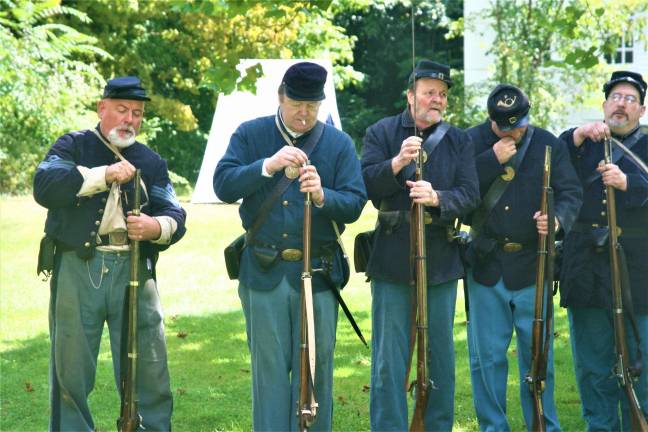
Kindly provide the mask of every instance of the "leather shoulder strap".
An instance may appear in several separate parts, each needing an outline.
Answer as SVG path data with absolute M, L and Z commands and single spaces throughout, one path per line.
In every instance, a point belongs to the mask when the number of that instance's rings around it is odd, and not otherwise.
M 644 136 L 640 129 L 639 129 L 623 143 L 629 151 L 635 145 Z M 615 146 L 612 153 L 612 163 L 616 164 L 624 154 L 623 150 L 617 146 Z M 602 176 L 600 172 L 594 171 L 585 181 L 584 187 L 588 186 Z
M 253 238 L 256 232 L 264 222 L 276 200 L 282 195 L 294 179 L 289 178 L 284 174 L 272 191 L 262 203 L 256 218 L 248 230 L 246 236 L 246 242 L 250 242 Z M 309 136 L 302 150 L 303 150 L 309 157 L 322 135 L 324 130 L 324 125 L 322 122 L 318 121 Z
M 480 232 L 490 213 L 494 208 L 501 197 L 512 180 L 505 180 L 499 175 L 491 185 L 484 197 L 481 205 L 475 212 L 472 222 L 471 229 L 471 237 L 476 237 Z M 513 167 L 515 173 L 517 172 L 529 146 L 535 130 L 533 126 L 529 125 L 523 142 L 520 148 L 514 157 L 507 165 Z
M 448 131 L 450 127 L 449 123 L 442 121 L 437 127 L 434 132 L 429 135 L 423 143 L 422 146 L 429 158 L 432 153 L 436 148 L 439 144 Z M 416 160 L 412 160 L 409 165 L 404 168 L 403 174 L 405 179 L 409 179 L 413 177 L 415 173 L 416 167 Z

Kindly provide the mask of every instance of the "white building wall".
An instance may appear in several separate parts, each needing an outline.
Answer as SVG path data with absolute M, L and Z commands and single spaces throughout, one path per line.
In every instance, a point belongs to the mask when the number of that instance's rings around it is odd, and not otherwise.
M 495 37 L 495 33 L 490 22 L 486 17 L 484 11 L 491 7 L 491 2 L 482 0 L 464 0 L 464 18 L 465 22 L 464 35 L 464 84 L 467 86 L 485 81 L 494 75 L 494 56 L 486 54 Z M 613 69 L 622 70 L 631 70 L 642 74 L 648 82 L 648 48 L 644 42 L 635 39 L 633 53 L 633 63 L 612 65 Z M 580 125 L 584 123 L 603 119 L 601 105 L 603 101 L 602 82 L 600 103 L 598 106 L 582 107 L 567 113 L 564 128 Z M 648 125 L 648 113 L 641 120 L 641 124 Z M 486 97 L 481 101 L 485 105 Z M 648 28 L 644 31 L 648 32 Z

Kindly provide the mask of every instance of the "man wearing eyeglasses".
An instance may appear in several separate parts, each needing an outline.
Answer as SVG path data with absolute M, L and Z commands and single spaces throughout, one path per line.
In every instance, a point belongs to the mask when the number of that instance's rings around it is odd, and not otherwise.
M 604 121 L 590 123 L 564 132 L 561 137 L 568 145 L 573 163 L 583 186 L 584 200 L 577 222 L 564 240 L 564 258 L 561 276 L 561 305 L 568 309 L 575 370 L 582 403 L 582 414 L 588 425 L 588 430 L 631 430 L 627 399 L 611 374 L 616 362 L 611 303 L 612 297 L 608 246 L 607 218 L 605 186 L 616 188 L 616 207 L 618 226 L 622 229 L 619 240 L 626 254 L 631 290 L 632 303 L 624 309 L 634 309 L 639 337 L 634 334 L 625 310 L 627 341 L 632 365 L 637 362 L 637 341 L 642 340 L 640 351 L 644 359 L 648 358 L 648 267 L 645 260 L 648 255 L 648 176 L 625 156 L 613 158 L 612 163 L 604 165 L 604 139 L 612 137 L 622 142 L 644 161 L 648 163 L 648 136 L 641 131 L 639 122 L 645 111 L 646 82 L 639 73 L 617 70 L 603 88 L 606 99 L 603 103 Z M 644 371 L 633 385 L 644 413 L 648 414 L 648 372 Z

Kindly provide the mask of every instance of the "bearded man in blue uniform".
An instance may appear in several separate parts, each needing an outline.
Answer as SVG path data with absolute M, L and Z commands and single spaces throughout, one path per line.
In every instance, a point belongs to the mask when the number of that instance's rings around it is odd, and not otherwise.
M 239 293 L 246 320 L 246 327 L 252 363 L 253 428 L 260 431 L 285 431 L 298 429 L 297 406 L 299 385 L 300 321 L 300 278 L 303 267 L 302 253 L 305 193 L 310 193 L 314 206 L 312 210 L 312 268 L 323 270 L 313 272 L 313 299 L 315 320 L 316 360 L 314 391 L 319 406 L 316 419 L 309 430 L 332 430 L 332 399 L 333 357 L 336 338 L 338 303 L 334 292 L 343 284 L 346 263 L 339 248 L 333 221 L 343 231 L 344 225 L 357 220 L 366 201 L 366 194 L 354 145 L 349 136 L 333 127 L 317 121 L 318 112 L 323 98 L 327 72 L 323 67 L 308 61 L 292 65 L 286 72 L 278 89 L 279 107 L 276 115 L 258 118 L 241 124 L 232 136 L 227 151 L 216 167 L 214 178 L 214 192 L 223 201 L 231 203 L 243 199 L 239 210 L 243 226 L 248 233 L 240 264 Z M 255 218 L 262 212 L 263 202 L 274 193 L 278 183 L 286 181 L 284 176 L 296 179 L 267 208 L 264 221 L 250 234 Z
M 644 360 L 644 370 L 633 385 L 644 414 L 648 416 L 648 372 L 645 365 L 648 355 L 648 269 L 646 265 L 648 253 L 648 174 L 642 171 L 622 152 L 615 148 L 612 163 L 604 165 L 604 139 L 612 137 L 622 142 L 644 162 L 648 164 L 648 137 L 640 129 L 639 121 L 645 112 L 646 83 L 640 74 L 628 71 L 615 71 L 603 88 L 605 96 L 603 104 L 604 122 L 593 122 L 566 131 L 560 136 L 567 144 L 575 168 L 584 190 L 584 202 L 575 225 L 564 241 L 564 258 L 561 276 L 561 305 L 568 308 L 574 364 L 582 405 L 582 414 L 588 425 L 588 430 L 607 431 L 630 430 L 631 426 L 626 395 L 611 374 L 616 362 L 614 331 L 612 316 L 612 296 L 607 224 L 606 185 L 615 188 L 617 222 L 620 229 L 619 241 L 625 253 L 630 282 L 632 304 L 624 304 L 627 340 L 632 366 L 639 362 L 637 340 L 627 312 L 633 309 L 641 342 L 640 351 Z
M 510 431 L 506 415 L 506 393 L 508 373 L 507 352 L 514 330 L 516 334 L 521 404 L 525 422 L 530 431 L 532 426 L 532 396 L 525 379 L 531 364 L 531 339 L 535 300 L 535 280 L 538 234 L 548 234 L 547 215 L 539 215 L 546 146 L 551 146 L 551 186 L 554 191 L 556 226 L 568 233 L 580 208 L 582 192 L 564 144 L 548 131 L 529 124 L 530 103 L 523 91 L 512 85 L 500 84 L 489 95 L 487 103 L 489 119 L 467 131 L 473 140 L 481 195 L 484 201 L 481 207 L 470 218 L 472 240 L 467 256 L 471 266 L 468 276 L 468 290 L 470 302 L 468 340 L 474 404 L 481 431 Z M 551 337 L 544 392 L 542 398 L 547 431 L 560 430 L 554 402 L 553 341 Z
M 185 211 L 180 207 L 169 179 L 166 162 L 154 151 L 135 140 L 143 119 L 145 102 L 150 100 L 137 77 L 121 77 L 109 80 L 97 108 L 100 122 L 95 129 L 69 133 L 58 139 L 38 166 L 34 180 L 34 196 L 37 202 L 49 210 L 45 226 L 46 240 L 42 242 L 39 266 L 49 267 L 44 258 L 55 250 L 51 283 L 50 318 L 51 357 L 50 364 L 50 431 L 94 431 L 95 427 L 88 404 L 88 397 L 94 386 L 97 359 L 104 323 L 108 323 L 115 379 L 118 384 L 122 371 L 122 354 L 126 347 L 122 336 L 125 298 L 130 278 L 130 239 L 140 241 L 140 263 L 137 330 L 139 351 L 137 360 L 139 407 L 142 429 L 163 431 L 171 429 L 172 395 L 170 390 L 162 312 L 155 279 L 155 263 L 159 253 L 180 239 L 185 233 Z M 141 216 L 131 215 L 134 187 L 142 188 Z M 135 168 L 141 169 L 142 185 L 134 185 Z
M 407 107 L 401 114 L 383 119 L 368 128 L 365 135 L 361 161 L 363 175 L 369 197 L 379 212 L 367 273 L 371 279 L 372 301 L 372 362 L 370 404 L 371 429 L 377 431 L 408 430 L 408 413 L 405 389 L 409 359 L 413 301 L 416 297 L 410 265 L 410 209 L 414 203 L 424 204 L 428 289 L 428 317 L 429 375 L 434 384 L 430 390 L 424 421 L 426 430 L 449 431 L 453 426 L 454 400 L 454 365 L 453 322 L 455 309 L 457 281 L 464 273 L 457 244 L 452 238 L 455 219 L 465 215 L 477 206 L 479 199 L 472 144 L 465 133 L 441 120 L 447 105 L 448 88 L 452 85 L 449 66 L 423 59 L 411 74 L 407 94 Z M 414 164 L 419 151 L 425 151 L 422 180 L 415 181 Z

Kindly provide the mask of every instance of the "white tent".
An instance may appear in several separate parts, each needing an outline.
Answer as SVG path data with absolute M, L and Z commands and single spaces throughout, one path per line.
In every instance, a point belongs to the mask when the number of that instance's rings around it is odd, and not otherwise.
M 258 79 L 256 85 L 257 89 L 256 94 L 240 91 L 236 91 L 228 95 L 221 94 L 218 99 L 212 124 L 200 171 L 192 197 L 191 203 L 215 203 L 220 202 L 213 190 L 213 175 L 217 164 L 226 151 L 231 135 L 242 122 L 262 116 L 274 114 L 278 107 L 278 100 L 277 91 L 286 70 L 293 64 L 305 60 L 293 59 L 288 60 L 274 59 L 242 59 L 237 67 L 242 72 L 247 68 L 257 63 L 261 64 L 264 76 Z M 341 130 L 339 114 L 337 108 L 331 63 L 327 60 L 306 60 L 319 64 L 327 69 L 328 73 L 325 88 L 326 97 L 321 106 L 318 117 L 323 122 L 327 121 Z

